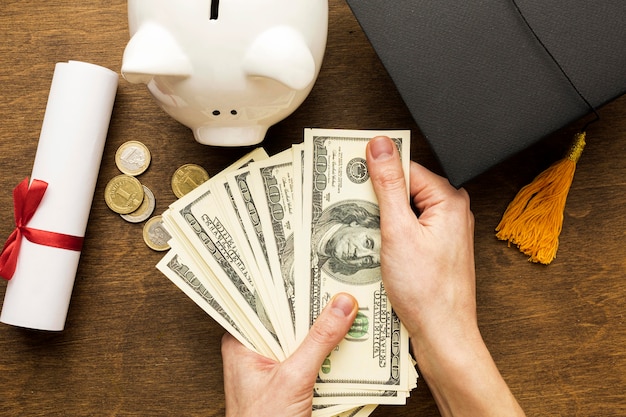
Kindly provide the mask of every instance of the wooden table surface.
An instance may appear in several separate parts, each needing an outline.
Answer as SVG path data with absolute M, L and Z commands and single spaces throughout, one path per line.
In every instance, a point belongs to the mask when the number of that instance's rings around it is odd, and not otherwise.
M 176 199 L 168 184 L 175 169 L 185 163 L 198 163 L 213 175 L 251 149 L 206 147 L 195 142 L 190 131 L 162 112 L 143 85 L 131 85 L 121 77 L 65 330 L 61 332 L 33 331 L 0 324 L 0 416 L 218 416 L 224 414 L 220 341 L 224 330 L 154 268 L 163 254 L 148 249 L 142 239 L 142 225 L 127 223 L 107 208 L 102 195 L 107 181 L 118 173 L 114 160 L 115 151 L 124 141 L 139 140 L 150 148 L 154 161 L 139 179 L 156 193 L 158 214 Z M 600 109 L 601 119 L 588 130 L 588 146 L 580 162 L 565 210 L 564 228 L 557 259 L 549 266 L 532 265 L 518 251 L 495 239 L 493 231 L 505 207 L 519 189 L 564 152 L 580 123 L 565 127 L 538 144 L 466 184 L 476 219 L 476 253 L 478 316 L 483 335 L 503 375 L 528 415 L 573 416 L 626 416 L 626 245 L 626 96 Z M 13 229 L 12 189 L 31 172 L 55 62 L 80 59 L 120 71 L 122 54 L 128 38 L 126 2 L 121 0 L 47 1 L 3 0 L 0 16 L 0 118 L 0 238 L 4 241 Z M 364 129 L 408 128 L 412 130 L 412 158 L 439 172 L 440 168 L 344 0 L 331 0 L 328 48 L 320 75 L 311 95 L 293 115 L 271 128 L 263 145 L 270 155 L 301 141 L 304 127 Z M 379 406 L 375 416 L 439 416 L 426 384 L 422 380 L 405 406 Z M 1 282 L 0 295 L 3 300 L 6 284 Z

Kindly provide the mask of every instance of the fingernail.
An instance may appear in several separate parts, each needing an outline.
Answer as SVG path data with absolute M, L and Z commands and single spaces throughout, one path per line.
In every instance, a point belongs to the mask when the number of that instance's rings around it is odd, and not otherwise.
M 332 312 L 337 316 L 341 317 L 345 317 L 349 316 L 352 312 L 354 308 L 354 299 L 346 294 L 341 293 L 334 296 L 331 304 Z
M 379 136 L 370 140 L 369 145 L 371 154 L 374 159 L 379 160 L 383 160 L 389 158 L 393 153 L 393 144 L 391 140 L 387 137 L 383 136 Z

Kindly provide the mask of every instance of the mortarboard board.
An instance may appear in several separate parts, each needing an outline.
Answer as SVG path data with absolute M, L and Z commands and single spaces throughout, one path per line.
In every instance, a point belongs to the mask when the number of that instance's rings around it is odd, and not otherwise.
M 585 0 L 474 0 L 462 1 L 440 0 L 346 0 L 352 10 L 453 185 L 458 186 L 544 137 L 626 92 L 626 2 L 619 0 L 592 2 Z
M 558 129 L 592 112 L 599 107 L 626 92 L 626 2 L 619 0 L 592 2 L 585 0 L 471 0 L 465 1 L 437 0 L 346 0 L 443 168 L 451 183 L 457 187 Z M 520 191 L 508 207 L 496 229 L 498 238 L 514 244 L 534 262 L 548 264 L 555 258 L 563 219 L 563 210 L 578 159 L 585 144 L 585 133 L 580 131 L 568 153 Z

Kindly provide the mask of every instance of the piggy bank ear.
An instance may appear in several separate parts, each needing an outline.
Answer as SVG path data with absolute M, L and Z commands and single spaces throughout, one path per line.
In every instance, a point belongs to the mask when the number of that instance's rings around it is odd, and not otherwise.
M 261 33 L 252 43 L 244 56 L 243 65 L 243 71 L 250 76 L 260 76 L 270 78 L 278 81 L 292 89 L 301 90 L 305 88 L 315 79 L 316 67 L 314 59 L 308 46 L 300 33 L 290 27 L 281 26 L 273 28 Z
M 148 83 L 155 75 L 164 75 L 182 77 L 191 76 L 192 67 L 187 57 L 169 32 L 162 27 L 152 23 L 146 23 L 132 36 L 124 51 L 121 73 L 126 80 L 132 83 Z

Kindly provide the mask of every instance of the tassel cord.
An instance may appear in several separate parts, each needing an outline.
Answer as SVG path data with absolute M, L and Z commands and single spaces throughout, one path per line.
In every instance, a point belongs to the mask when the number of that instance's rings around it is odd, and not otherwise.
M 578 133 L 566 157 L 552 165 L 538 176 L 529 184 L 522 188 L 507 208 L 500 222 L 496 228 L 496 237 L 501 240 L 507 240 L 509 246 L 514 243 L 522 253 L 530 256 L 530 261 L 548 264 L 555 258 L 559 243 L 558 239 L 562 229 L 563 214 L 567 198 L 575 172 L 576 164 L 582 153 L 585 143 L 585 133 Z

